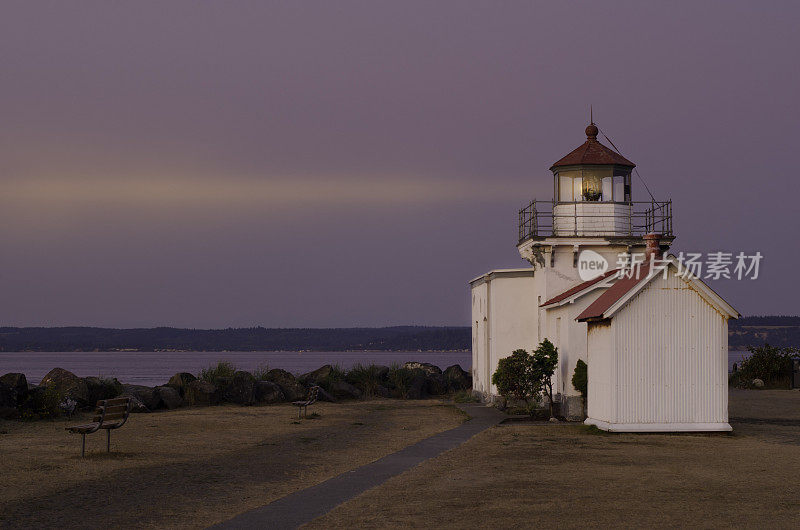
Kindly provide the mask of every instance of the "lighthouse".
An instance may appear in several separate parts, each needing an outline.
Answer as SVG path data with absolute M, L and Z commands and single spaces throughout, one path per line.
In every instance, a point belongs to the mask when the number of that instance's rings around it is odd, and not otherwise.
M 529 266 L 516 269 L 493 270 L 470 281 L 472 308 L 473 389 L 486 400 L 491 401 L 498 395 L 490 380 L 499 360 L 519 348 L 531 350 L 547 337 L 559 349 L 559 363 L 553 378 L 554 399 L 563 418 L 576 420 L 588 415 L 586 422 L 611 431 L 730 430 L 727 420 L 727 320 L 740 314 L 698 278 L 681 274 L 677 261 L 668 252 L 674 239 L 671 200 L 658 200 L 648 194 L 639 198 L 631 177 L 636 164 L 598 140 L 599 129 L 592 121 L 585 129 L 585 141 L 549 167 L 553 184 L 553 197 L 532 201 L 519 211 L 518 251 Z M 588 363 L 588 397 L 586 405 L 570 381 L 578 359 Z M 637 263 L 633 274 L 622 274 L 623 267 Z M 657 260 L 660 267 L 657 275 L 650 265 Z

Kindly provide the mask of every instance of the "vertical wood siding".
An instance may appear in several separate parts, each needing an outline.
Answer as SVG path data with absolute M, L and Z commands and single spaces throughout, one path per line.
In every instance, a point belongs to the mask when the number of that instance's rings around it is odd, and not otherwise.
M 685 282 L 671 273 L 667 279 L 656 278 L 613 317 L 614 369 L 617 380 L 611 421 L 618 423 L 705 422 L 727 422 L 727 318 L 721 314 Z
M 613 422 L 614 386 L 614 367 L 613 337 L 614 331 L 609 323 L 590 324 L 587 331 L 589 348 L 587 353 L 588 371 L 587 413 L 588 417 L 608 422 Z

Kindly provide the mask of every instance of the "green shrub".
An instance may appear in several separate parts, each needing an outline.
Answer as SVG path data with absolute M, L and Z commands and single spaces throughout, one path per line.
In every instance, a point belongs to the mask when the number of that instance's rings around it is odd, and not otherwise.
M 477 403 L 481 400 L 469 390 L 462 390 L 455 393 L 453 397 L 455 403 Z
M 66 398 L 63 392 L 59 392 L 55 385 L 48 385 L 43 388 L 38 388 L 31 392 L 29 399 L 24 405 L 21 412 L 21 418 L 24 420 L 33 420 L 43 418 L 53 418 L 61 416 L 64 412 L 60 405 Z
M 511 398 L 518 401 L 522 401 L 527 405 L 525 409 L 532 413 L 543 392 L 548 396 L 550 414 L 551 418 L 554 413 L 552 379 L 558 360 L 557 348 L 546 338 L 531 355 L 525 349 L 516 349 L 510 356 L 499 360 L 497 369 L 492 376 L 492 382 L 507 401 Z
M 202 369 L 198 377 L 199 379 L 213 383 L 216 378 L 223 377 L 232 377 L 237 370 L 236 366 L 232 363 L 227 361 L 220 361 L 215 365 L 209 366 L 208 368 Z
M 256 380 L 267 380 L 267 374 L 270 370 L 270 367 L 265 363 L 260 363 L 257 368 L 252 371 L 252 374 Z
M 373 396 L 378 395 L 378 390 L 382 383 L 380 376 L 380 368 L 373 364 L 368 365 L 356 364 L 347 372 L 346 380 L 361 390 L 365 396 Z
M 507 401 L 511 399 L 525 402 L 529 407 L 537 401 L 541 390 L 540 382 L 533 377 L 532 358 L 525 349 L 517 349 L 509 356 L 499 360 L 497 369 L 492 376 L 492 383 L 497 387 L 498 391 Z
M 586 399 L 588 388 L 588 366 L 584 361 L 579 359 L 576 364 L 571 382 L 574 388 L 580 393 L 584 400 Z
M 552 385 L 552 377 L 558 364 L 558 353 L 557 349 L 549 340 L 545 338 L 536 349 L 531 356 L 532 362 L 533 377 L 545 392 L 549 399 L 549 405 L 550 417 L 554 416 L 553 390 Z
M 728 380 L 735 386 L 747 388 L 751 387 L 753 379 L 761 379 L 767 387 L 791 388 L 792 360 L 798 357 L 798 348 L 781 348 L 771 346 L 765 343 L 762 347 L 748 346 L 749 356 L 742 361 L 740 369 L 732 374 Z
M 415 376 L 414 372 L 411 370 L 403 367 L 397 363 L 393 363 L 390 367 L 388 378 L 390 389 L 395 391 L 402 398 L 406 399 L 411 388 L 411 384 Z

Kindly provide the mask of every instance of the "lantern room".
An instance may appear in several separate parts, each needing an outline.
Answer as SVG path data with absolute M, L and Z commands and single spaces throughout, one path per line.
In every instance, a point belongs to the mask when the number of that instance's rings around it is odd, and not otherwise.
M 584 143 L 550 166 L 553 178 L 553 196 L 548 200 L 534 200 L 526 207 L 519 211 L 519 245 L 545 240 L 550 237 L 599 238 L 638 238 L 650 232 L 662 233 L 665 240 L 672 240 L 672 222 L 671 201 L 658 201 L 651 195 L 649 200 L 637 202 L 633 200 L 631 177 L 635 164 L 617 152 L 607 147 L 597 140 L 599 129 L 592 121 L 585 129 L 586 139 Z
M 592 123 L 585 130 L 587 139 L 585 143 L 558 161 L 550 168 L 554 176 L 554 201 L 558 203 L 591 202 L 631 203 L 631 173 L 635 165 L 617 153 L 607 148 L 597 140 L 598 128 Z
M 631 173 L 635 164 L 600 143 L 597 139 L 599 128 L 592 122 L 585 130 L 587 139 L 584 143 L 551 166 L 554 178 L 553 223 L 554 235 L 593 236 L 617 236 L 630 234 L 631 228 Z

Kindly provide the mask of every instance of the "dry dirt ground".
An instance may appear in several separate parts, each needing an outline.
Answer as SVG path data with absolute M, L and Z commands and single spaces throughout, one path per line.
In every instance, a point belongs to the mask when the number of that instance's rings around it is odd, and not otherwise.
M 729 409 L 735 433 L 708 435 L 601 434 L 576 425 L 503 425 L 487 430 L 463 445 L 402 474 L 348 502 L 306 526 L 311 528 L 396 527 L 478 528 L 583 527 L 725 527 L 796 528 L 800 522 L 800 391 L 731 391 Z
M 202 527 L 231 518 L 237 514 L 372 461 L 436 433 L 459 425 L 466 418 L 459 410 L 436 401 L 375 400 L 335 404 L 320 403 L 309 408 L 320 417 L 297 422 L 295 408 L 288 405 L 252 407 L 224 406 L 132 415 L 128 424 L 112 434 L 112 453 L 105 454 L 105 432 L 87 436 L 87 458 L 80 459 L 80 436 L 67 433 L 63 426 L 87 420 L 27 422 L 0 421 L 0 527 Z

